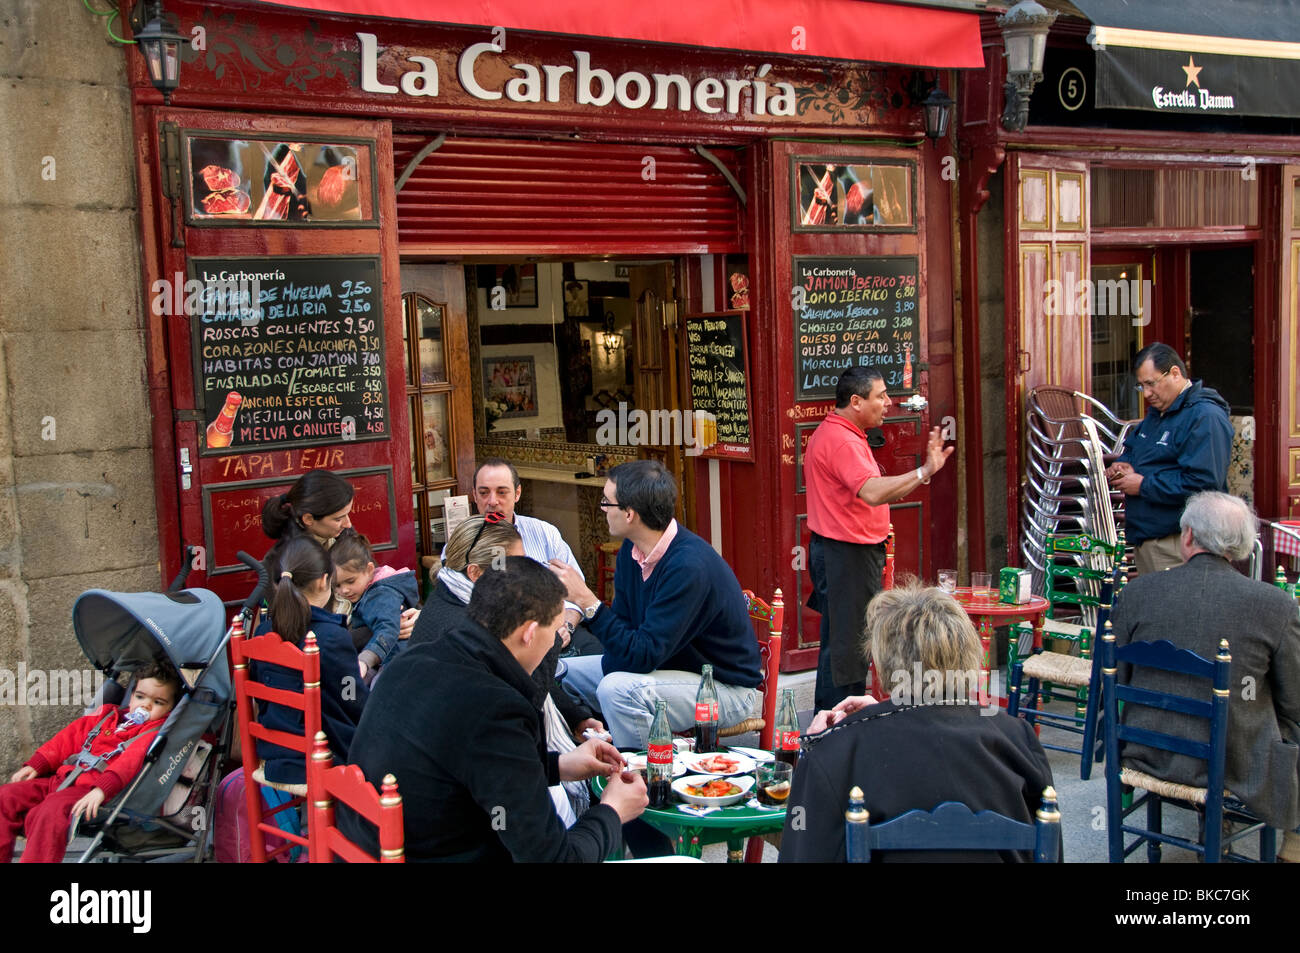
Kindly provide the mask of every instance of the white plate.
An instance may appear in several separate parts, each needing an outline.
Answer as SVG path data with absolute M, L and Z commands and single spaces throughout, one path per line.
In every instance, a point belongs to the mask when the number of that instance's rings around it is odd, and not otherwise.
M 625 752 L 624 756 L 626 759 L 629 769 L 639 771 L 644 773 L 647 769 L 647 755 L 630 753 Z M 685 773 L 687 769 L 685 765 L 681 760 L 675 758 L 673 764 L 673 771 L 672 775 L 674 778 L 679 777 Z
M 751 775 L 726 779 L 740 790 L 728 796 L 714 798 L 698 796 L 686 793 L 685 789 L 688 785 L 699 786 L 718 779 L 712 775 L 690 775 L 677 779 L 672 784 L 672 790 L 687 803 L 705 807 L 726 807 L 747 799 L 755 781 Z
M 754 770 L 755 762 L 752 758 L 728 752 L 712 752 L 704 754 L 693 754 L 682 759 L 687 770 L 697 774 L 705 774 L 718 777 L 749 773 Z M 736 762 L 735 768 L 730 770 L 722 771 L 711 770 L 702 766 L 701 762 L 716 756 L 721 756 Z
M 731 746 L 730 751 L 752 758 L 757 763 L 770 762 L 775 760 L 775 755 L 770 751 L 746 747 L 736 746 Z

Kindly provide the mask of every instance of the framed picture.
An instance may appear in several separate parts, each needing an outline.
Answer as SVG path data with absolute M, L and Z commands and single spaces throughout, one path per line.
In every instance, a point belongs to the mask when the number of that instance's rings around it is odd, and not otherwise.
M 189 224 L 196 226 L 352 226 L 377 224 L 374 197 L 374 150 L 367 140 L 293 141 L 186 133 L 183 150 L 186 177 L 185 202 Z
M 490 273 L 485 277 L 480 271 L 480 282 L 487 276 L 489 301 L 492 300 L 493 289 L 500 287 L 505 290 L 505 307 L 533 309 L 538 308 L 538 288 L 537 267 L 535 263 L 504 263 L 484 267 Z
M 482 358 L 485 406 L 495 404 L 496 418 L 534 417 L 539 415 L 535 359 L 531 356 L 511 355 L 507 356 Z
M 589 292 L 589 283 L 585 280 L 569 280 L 564 283 L 564 312 L 566 317 L 583 318 L 588 318 L 590 313 Z
M 822 159 L 798 157 L 792 160 L 792 226 L 794 231 L 916 231 L 916 220 L 914 188 L 915 164 L 907 159 Z

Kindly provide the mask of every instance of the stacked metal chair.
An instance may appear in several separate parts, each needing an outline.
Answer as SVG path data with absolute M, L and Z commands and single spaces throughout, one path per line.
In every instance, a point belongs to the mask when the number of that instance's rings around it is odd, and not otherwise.
M 1122 523 L 1122 494 L 1112 493 L 1105 476 L 1104 455 L 1118 453 L 1131 423 L 1118 420 L 1105 406 L 1085 394 L 1059 387 L 1043 386 L 1032 390 L 1027 399 L 1026 482 L 1022 501 L 1021 554 L 1033 577 L 1033 591 L 1044 594 L 1048 563 L 1053 560 L 1048 543 L 1050 537 L 1088 535 L 1115 546 Z M 1075 564 L 1100 570 L 1106 567 L 1084 555 Z M 1095 606 L 1080 620 L 1088 624 L 1095 623 Z M 1086 593 L 1097 597 L 1099 590 Z

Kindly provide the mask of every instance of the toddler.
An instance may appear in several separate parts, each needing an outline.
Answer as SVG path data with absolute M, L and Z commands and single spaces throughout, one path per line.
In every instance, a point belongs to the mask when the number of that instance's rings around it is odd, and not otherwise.
M 354 603 L 350 625 L 353 630 L 368 628 L 371 634 L 358 656 L 366 680 L 401 647 L 399 631 L 402 611 L 419 606 L 419 593 L 415 574 L 409 569 L 394 570 L 390 567 L 375 565 L 373 554 L 366 537 L 353 531 L 347 531 L 337 538 L 329 553 L 333 567 L 335 595 Z
M 38 750 L 0 789 L 0 863 L 11 863 L 17 834 L 24 831 L 28 843 L 20 861 L 57 863 L 63 860 L 72 821 L 80 815 L 96 818 L 100 806 L 123 790 L 140 770 L 153 737 L 178 700 L 182 684 L 174 669 L 165 662 L 156 662 L 135 672 L 135 687 L 125 708 L 109 704 L 74 721 Z

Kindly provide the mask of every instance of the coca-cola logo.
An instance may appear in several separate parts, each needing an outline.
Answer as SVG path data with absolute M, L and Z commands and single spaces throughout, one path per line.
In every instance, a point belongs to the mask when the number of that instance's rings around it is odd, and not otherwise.
M 648 762 L 655 764 L 671 764 L 673 757 L 671 744 L 659 746 L 657 745 L 650 745 L 648 749 Z
M 799 750 L 799 732 L 795 731 L 785 731 L 780 733 L 780 746 L 781 750 Z
M 717 703 L 700 702 L 696 706 L 696 715 L 695 717 L 697 722 L 710 722 L 718 720 L 718 707 Z

